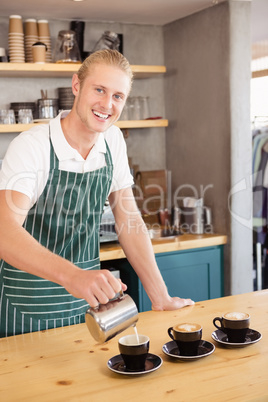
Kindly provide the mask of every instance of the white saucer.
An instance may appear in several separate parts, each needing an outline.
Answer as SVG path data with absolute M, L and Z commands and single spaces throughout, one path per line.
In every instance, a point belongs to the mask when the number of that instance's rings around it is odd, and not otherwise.
M 112 371 L 119 374 L 128 375 L 142 375 L 150 373 L 160 368 L 163 362 L 161 358 L 157 355 L 156 355 L 149 353 L 148 354 L 145 364 L 145 369 L 141 371 L 127 371 L 126 366 L 125 368 L 124 362 L 121 355 L 117 355 L 111 358 L 107 363 L 108 368 Z
M 211 336 L 213 340 L 222 345 L 231 348 L 235 348 L 244 347 L 255 343 L 259 341 L 262 337 L 262 336 L 259 332 L 252 329 L 249 329 L 247 333 L 245 342 L 241 343 L 233 343 L 229 342 L 227 336 L 223 331 L 219 330 L 214 331 Z
M 191 361 L 199 359 L 207 356 L 213 353 L 215 349 L 215 346 L 211 343 L 207 341 L 201 340 L 198 348 L 198 352 L 197 355 L 193 356 L 187 356 L 181 355 L 177 345 L 175 341 L 170 341 L 163 345 L 162 349 L 165 354 L 171 357 L 178 359 L 182 361 Z

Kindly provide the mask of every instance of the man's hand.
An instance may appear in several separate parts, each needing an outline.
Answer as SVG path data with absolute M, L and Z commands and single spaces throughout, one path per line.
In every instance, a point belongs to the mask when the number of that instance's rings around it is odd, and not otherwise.
M 156 304 L 152 305 L 152 310 L 159 311 L 176 310 L 182 308 L 186 306 L 194 305 L 196 303 L 190 299 L 184 299 L 177 297 L 170 297 L 169 300 L 162 305 L 158 305 Z
M 127 288 L 127 286 L 121 282 L 121 280 L 114 277 L 112 273 L 108 270 L 95 270 L 85 271 L 78 269 L 70 279 L 70 277 L 66 278 L 68 282 L 64 286 L 68 292 L 72 294 L 74 297 L 81 298 L 85 299 L 91 307 L 96 307 L 100 304 L 105 304 L 109 302 L 109 300 L 114 298 L 116 294 L 120 292 L 121 290 L 125 291 Z

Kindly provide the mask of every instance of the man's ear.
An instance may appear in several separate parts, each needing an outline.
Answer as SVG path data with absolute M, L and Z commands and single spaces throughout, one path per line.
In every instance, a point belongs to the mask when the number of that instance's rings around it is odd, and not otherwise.
M 75 97 L 76 96 L 77 96 L 79 92 L 80 88 L 80 82 L 78 78 L 78 75 L 77 74 L 73 74 L 72 81 L 72 91 Z

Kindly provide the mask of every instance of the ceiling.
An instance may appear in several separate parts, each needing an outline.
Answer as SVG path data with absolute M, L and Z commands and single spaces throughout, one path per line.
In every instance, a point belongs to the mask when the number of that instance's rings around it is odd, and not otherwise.
M 216 3 L 224 0 L 123 0 L 100 0 L 96 1 L 92 0 L 75 1 L 71 0 L 45 0 L 47 1 L 25 0 L 21 1 L 15 0 L 9 0 L 1 3 L 1 16 L 8 16 L 11 14 L 18 14 L 28 18 L 36 18 L 52 16 L 53 19 L 80 19 L 92 21 L 111 21 L 129 23 L 163 25 L 170 22 L 211 6 Z
M 25 18 L 33 18 L 62 19 L 66 20 L 77 19 L 81 19 L 89 21 L 107 21 L 142 24 L 157 25 L 163 25 L 215 5 L 226 0 L 120 0 L 86 0 L 82 1 L 64 0 L 47 0 L 43 1 L 37 0 L 10 0 L 6 1 L 1 1 L 1 17 L 5 17 L 13 14 L 18 14 Z M 264 35 L 268 38 L 267 18 L 268 16 L 268 0 L 252 0 L 252 40 L 259 40 Z M 234 0 L 237 1 L 251 1 L 251 0 Z

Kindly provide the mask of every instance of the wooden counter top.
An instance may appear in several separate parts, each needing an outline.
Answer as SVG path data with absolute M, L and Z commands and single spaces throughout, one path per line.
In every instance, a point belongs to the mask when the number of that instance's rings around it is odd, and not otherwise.
M 152 240 L 153 248 L 155 253 L 159 253 L 176 251 L 207 247 L 222 245 L 227 243 L 227 236 L 218 234 L 206 234 L 202 235 L 184 234 L 185 235 L 178 236 L 173 239 L 159 240 Z M 100 257 L 101 261 L 111 260 L 123 258 L 126 258 L 124 253 L 119 243 L 102 243 L 100 250 Z
M 108 369 L 106 361 L 119 353 L 117 343 L 120 335 L 101 345 L 97 344 L 89 333 L 85 323 L 58 329 L 0 339 L 0 395 L 3 402 L 34 401 L 54 401 L 88 401 L 92 402 L 115 401 L 140 402 L 147 401 L 197 401 L 201 402 L 220 401 L 268 401 L 268 290 L 256 292 L 204 301 L 180 310 L 168 312 L 150 312 L 140 313 L 137 325 L 138 333 L 150 336 L 150 352 L 162 356 L 163 364 L 158 370 L 143 376 L 129 376 L 116 374 Z M 181 362 L 170 358 L 162 352 L 162 346 L 170 340 L 167 333 L 167 328 L 183 321 L 196 322 L 203 326 L 203 339 L 215 344 L 216 348 L 212 355 L 191 362 Z M 215 328 L 212 322 L 214 317 L 227 311 L 245 311 L 251 314 L 251 328 L 262 333 L 262 338 L 259 342 L 243 348 L 230 349 L 218 346 L 210 337 Z M 123 334 L 134 333 L 132 327 Z

